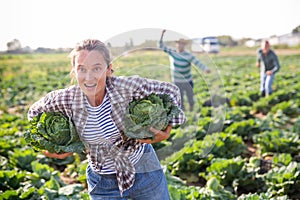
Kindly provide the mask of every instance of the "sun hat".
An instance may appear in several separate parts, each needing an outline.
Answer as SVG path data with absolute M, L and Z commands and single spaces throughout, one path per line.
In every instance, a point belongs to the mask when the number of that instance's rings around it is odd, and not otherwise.
M 174 41 L 177 43 L 187 44 L 188 42 L 189 41 L 182 38 L 179 38 L 181 39 Z

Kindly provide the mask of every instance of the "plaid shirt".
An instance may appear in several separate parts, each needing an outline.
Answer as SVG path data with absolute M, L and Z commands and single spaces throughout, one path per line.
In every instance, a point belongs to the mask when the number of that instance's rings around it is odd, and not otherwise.
M 100 144 L 89 144 L 85 143 L 90 159 L 97 169 L 101 171 L 101 167 L 104 163 L 108 155 L 115 160 L 115 166 L 118 184 L 121 194 L 133 185 L 135 176 L 135 168 L 129 160 L 128 155 L 136 150 L 142 144 L 133 139 L 129 139 L 124 133 L 124 129 L 122 121 L 127 107 L 132 100 L 144 98 L 152 93 L 161 94 L 169 94 L 173 101 L 173 104 L 178 106 L 179 109 L 181 102 L 179 89 L 175 85 L 165 82 L 141 78 L 137 76 L 130 77 L 111 77 L 107 78 L 106 85 L 107 96 L 109 99 L 112 107 L 111 116 L 119 131 L 120 137 L 114 141 L 103 140 L 104 142 Z M 28 112 L 28 119 L 30 120 L 35 116 L 43 112 L 61 112 L 65 115 L 72 118 L 80 138 L 82 136 L 86 122 L 88 117 L 88 113 L 85 107 L 84 100 L 84 95 L 79 86 L 75 85 L 67 88 L 53 91 L 49 93 L 31 106 Z M 172 126 L 183 124 L 186 120 L 184 113 L 181 110 L 178 117 L 172 119 L 168 124 Z

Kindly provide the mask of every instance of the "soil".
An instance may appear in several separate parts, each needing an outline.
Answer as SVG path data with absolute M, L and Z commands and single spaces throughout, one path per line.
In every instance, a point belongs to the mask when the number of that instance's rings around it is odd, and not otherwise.
M 251 141 L 247 141 L 246 143 L 247 149 L 251 157 L 253 156 L 257 156 L 256 152 L 257 148 L 255 147 Z
M 267 115 L 263 113 L 259 112 L 261 113 L 255 113 L 254 115 L 255 117 L 263 120 L 264 119 L 266 119 Z

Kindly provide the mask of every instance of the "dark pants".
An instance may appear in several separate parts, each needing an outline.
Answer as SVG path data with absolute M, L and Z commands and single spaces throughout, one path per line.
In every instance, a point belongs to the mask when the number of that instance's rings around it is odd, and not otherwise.
M 188 81 L 190 82 L 176 82 L 174 83 L 180 90 L 182 105 L 181 103 L 181 107 L 184 111 L 185 110 L 184 105 L 184 95 L 186 94 L 190 108 L 190 111 L 192 111 L 194 106 L 194 95 L 193 88 L 194 86 L 193 81 Z

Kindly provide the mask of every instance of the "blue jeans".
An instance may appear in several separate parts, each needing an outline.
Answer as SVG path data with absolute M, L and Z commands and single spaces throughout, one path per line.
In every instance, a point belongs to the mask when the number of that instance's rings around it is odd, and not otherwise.
M 261 78 L 260 83 L 260 91 L 263 93 L 267 94 L 271 94 L 273 92 L 272 89 L 272 85 L 274 78 L 274 74 L 270 75 L 266 75 L 265 73 L 261 73 L 260 80 Z
M 124 200 L 128 199 L 137 200 L 170 200 L 168 189 L 168 187 L 164 173 L 162 169 L 152 168 L 155 170 L 147 170 L 142 173 L 135 173 L 135 181 L 132 187 L 127 190 L 123 191 L 123 196 L 121 197 L 117 181 L 115 174 L 107 175 L 102 175 L 94 172 L 88 164 L 87 171 L 87 178 L 88 190 L 91 200 Z M 142 156 L 141 160 L 142 162 L 137 164 L 140 164 L 142 170 L 144 161 Z M 159 160 L 153 160 L 154 163 Z

